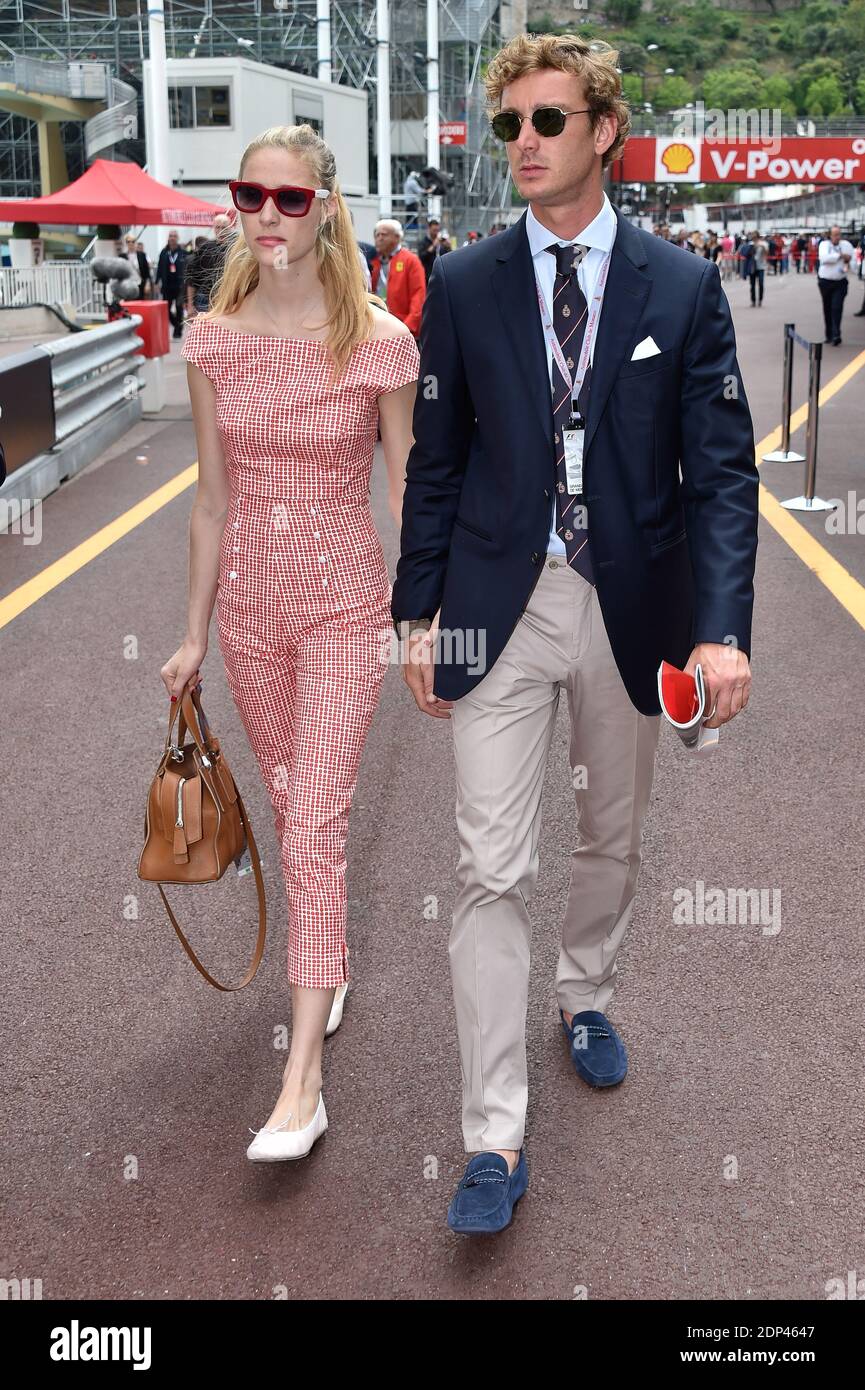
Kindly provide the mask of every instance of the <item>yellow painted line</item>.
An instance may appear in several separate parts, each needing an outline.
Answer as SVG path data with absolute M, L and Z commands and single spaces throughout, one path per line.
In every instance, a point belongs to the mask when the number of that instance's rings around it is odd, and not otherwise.
M 865 630 L 865 589 L 795 517 L 795 513 L 788 511 L 761 482 L 759 493 L 759 512 L 860 626 Z M 821 407 L 847 384 L 865 365 L 864 350 L 836 374 L 818 394 Z M 780 448 L 781 430 L 780 425 L 756 445 L 755 454 L 758 468 L 764 454 Z M 808 411 L 806 403 L 791 414 L 791 434 L 805 423 Z M 804 469 L 804 464 L 797 464 L 790 467 Z
M 0 600 L 0 629 L 138 526 L 197 481 L 198 467 L 197 462 L 177 475 L 148 496 Z

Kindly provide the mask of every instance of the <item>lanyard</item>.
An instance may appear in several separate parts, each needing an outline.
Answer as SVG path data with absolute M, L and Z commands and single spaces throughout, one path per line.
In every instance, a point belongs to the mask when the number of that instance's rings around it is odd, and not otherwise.
M 572 377 L 548 313 L 539 282 L 535 273 L 536 289 L 544 330 L 557 366 L 570 391 L 573 413 L 578 413 L 575 407 L 587 370 L 593 337 L 600 313 L 612 252 L 608 252 L 598 278 L 584 333 L 583 342 L 575 378 Z

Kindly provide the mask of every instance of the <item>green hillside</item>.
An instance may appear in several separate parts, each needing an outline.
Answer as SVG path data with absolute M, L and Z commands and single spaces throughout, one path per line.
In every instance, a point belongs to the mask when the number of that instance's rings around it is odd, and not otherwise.
M 769 15 L 719 9 L 706 0 L 687 5 L 680 0 L 656 0 L 651 12 L 642 12 L 640 0 L 608 0 L 604 17 L 560 22 L 538 6 L 530 11 L 529 26 L 532 32 L 576 31 L 588 37 L 603 39 L 619 49 L 625 94 L 635 110 L 648 103 L 654 112 L 665 112 L 701 98 L 708 108 L 778 108 L 786 115 L 821 117 L 865 114 L 865 0 L 853 0 L 841 5 L 815 0 Z

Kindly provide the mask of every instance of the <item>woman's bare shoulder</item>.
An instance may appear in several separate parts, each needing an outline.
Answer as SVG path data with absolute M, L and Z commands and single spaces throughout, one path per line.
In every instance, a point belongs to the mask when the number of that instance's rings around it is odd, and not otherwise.
M 373 329 L 370 335 L 371 340 L 378 340 L 411 336 L 409 328 L 400 320 L 375 303 L 371 302 L 373 322 Z

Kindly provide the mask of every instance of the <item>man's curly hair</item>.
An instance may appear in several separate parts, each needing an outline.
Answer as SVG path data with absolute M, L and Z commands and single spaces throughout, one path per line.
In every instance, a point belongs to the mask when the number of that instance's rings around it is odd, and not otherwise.
M 616 70 L 618 51 L 601 41 L 590 42 L 575 34 L 553 35 L 520 34 L 510 41 L 491 61 L 485 79 L 490 115 L 499 109 L 504 88 L 527 73 L 545 69 L 554 69 L 575 74 L 583 80 L 592 125 L 595 129 L 601 117 L 610 115 L 616 120 L 618 127 L 617 137 L 602 158 L 603 168 L 620 157 L 630 130 L 631 123 L 628 105 L 622 97 L 620 75 Z

